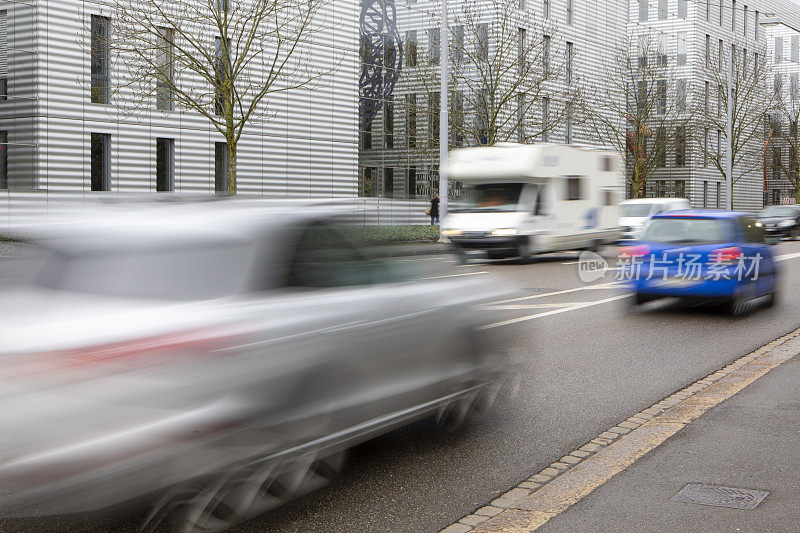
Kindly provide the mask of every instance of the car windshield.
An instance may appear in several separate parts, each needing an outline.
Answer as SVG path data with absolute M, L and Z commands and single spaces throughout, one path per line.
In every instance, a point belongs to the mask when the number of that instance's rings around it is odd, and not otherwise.
M 798 216 L 798 212 L 797 208 L 789 206 L 768 206 L 761 211 L 760 217 L 794 217 Z
M 622 205 L 622 217 L 640 218 L 649 216 L 653 210 L 655 204 L 649 203 L 631 203 Z
M 246 280 L 251 251 L 249 246 L 238 243 L 227 245 L 214 245 L 169 249 L 95 250 L 54 250 L 32 280 L 35 285 L 60 290 L 132 298 L 179 300 L 199 300 L 223 297 L 241 291 Z
M 655 218 L 649 221 L 642 235 L 642 240 L 656 242 L 683 244 L 706 244 L 728 242 L 731 238 L 730 222 L 722 219 L 702 218 L 675 218 Z
M 519 210 L 519 198 L 524 184 L 518 183 L 499 183 L 495 184 L 481 184 L 466 188 L 464 196 L 454 204 L 452 212 L 513 212 Z

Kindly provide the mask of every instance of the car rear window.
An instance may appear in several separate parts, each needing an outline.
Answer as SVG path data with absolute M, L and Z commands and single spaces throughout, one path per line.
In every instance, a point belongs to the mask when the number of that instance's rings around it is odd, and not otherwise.
M 641 238 L 646 241 L 681 244 L 707 244 L 728 242 L 732 240 L 735 235 L 730 221 L 726 219 L 674 217 L 653 218 L 647 225 Z
M 81 250 L 54 250 L 33 279 L 35 285 L 60 290 L 132 298 L 178 300 L 202 300 L 229 296 L 242 290 L 247 276 L 252 251 L 247 244 L 236 243 L 228 245 L 209 245 L 201 247 L 188 247 L 175 249 Z

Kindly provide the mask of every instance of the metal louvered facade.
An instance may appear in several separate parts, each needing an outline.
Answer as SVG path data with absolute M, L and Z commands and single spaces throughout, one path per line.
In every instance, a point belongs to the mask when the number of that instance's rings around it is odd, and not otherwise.
M 6 132 L 7 190 L 0 190 L 0 226 L 13 225 L 16 215 L 38 211 L 55 199 L 89 200 L 97 196 L 127 193 L 156 193 L 156 147 L 158 138 L 174 140 L 174 192 L 182 194 L 215 194 L 215 143 L 225 141 L 204 117 L 186 111 L 162 112 L 154 108 L 131 118 L 112 101 L 107 105 L 90 102 L 90 31 L 92 15 L 111 15 L 102 3 L 85 0 L 0 0 L 0 13 L 5 13 L 8 31 L 0 47 L 0 61 L 8 64 L 8 100 L 0 102 L 0 132 Z M 325 20 L 321 31 L 313 36 L 313 60 L 329 71 L 316 86 L 276 94 L 268 100 L 267 119 L 249 124 L 238 146 L 238 190 L 240 194 L 273 197 L 353 197 L 357 196 L 358 126 L 358 0 L 338 0 L 327 3 L 319 15 Z M 109 192 L 92 192 L 90 181 L 92 134 L 104 134 L 109 141 Z M 112 86 L 117 73 L 111 68 Z

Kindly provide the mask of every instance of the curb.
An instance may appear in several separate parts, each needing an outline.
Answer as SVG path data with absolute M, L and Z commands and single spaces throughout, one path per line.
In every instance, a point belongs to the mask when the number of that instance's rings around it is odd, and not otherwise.
M 800 345 L 787 347 L 782 345 L 800 336 L 800 328 L 761 347 L 624 420 L 517 485 L 490 502 L 443 529 L 440 533 L 495 532 L 512 532 L 533 531 L 584 497 L 645 454 L 654 449 L 689 423 L 781 364 L 800 354 Z

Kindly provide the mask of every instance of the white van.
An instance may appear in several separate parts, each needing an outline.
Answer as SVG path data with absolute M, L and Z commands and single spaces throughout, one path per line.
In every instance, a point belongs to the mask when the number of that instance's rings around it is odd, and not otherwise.
M 623 201 L 620 205 L 621 210 L 619 224 L 623 229 L 622 239 L 628 240 L 636 238 L 646 222 L 656 213 L 686 209 L 690 208 L 689 200 L 684 198 L 642 198 Z
M 527 259 L 535 254 L 563 250 L 594 249 L 603 244 L 616 242 L 620 236 L 618 203 L 624 198 L 624 179 L 622 158 L 615 152 L 558 144 L 519 145 L 511 143 L 453 151 L 450 156 L 449 173 L 450 179 L 464 183 L 465 197 L 454 199 L 444 222 L 443 235 L 464 251 L 481 251 L 491 258 L 516 257 Z

